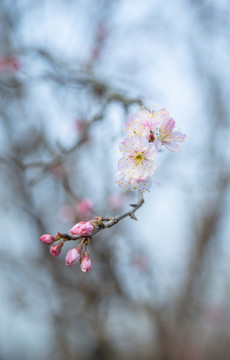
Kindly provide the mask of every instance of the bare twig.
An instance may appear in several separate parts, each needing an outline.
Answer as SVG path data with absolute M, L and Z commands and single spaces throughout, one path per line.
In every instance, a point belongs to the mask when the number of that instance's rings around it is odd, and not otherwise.
M 110 228 L 115 225 L 120 221 L 125 218 L 129 216 L 131 218 L 135 220 L 137 220 L 136 216 L 133 214 L 143 205 L 144 201 L 142 192 L 138 191 L 138 202 L 136 205 L 132 204 L 131 206 L 133 207 L 132 210 L 126 212 L 120 215 L 118 215 L 114 217 L 109 217 L 102 218 L 102 225 L 94 230 L 91 235 L 86 238 L 91 238 L 98 233 L 107 228 Z M 87 236 L 82 235 L 77 235 L 61 234 L 62 238 L 66 241 L 74 240 L 79 240 L 84 238 Z

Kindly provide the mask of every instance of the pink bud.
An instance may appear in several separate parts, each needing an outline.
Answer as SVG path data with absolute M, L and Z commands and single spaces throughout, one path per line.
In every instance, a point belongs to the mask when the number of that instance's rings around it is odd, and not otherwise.
M 8 57 L 0 57 L 0 71 L 17 71 L 21 69 L 21 63 L 19 58 L 15 55 Z
M 48 244 L 48 245 L 52 244 L 55 240 L 55 237 L 49 234 L 45 234 L 41 236 L 40 239 L 44 244 Z
M 93 48 L 91 58 L 92 56 L 92 61 L 96 61 L 99 57 L 101 50 L 101 46 L 99 45 L 97 46 L 96 46 Z
M 73 222 L 76 217 L 75 210 L 74 206 L 68 205 L 64 205 L 66 206 L 61 207 L 58 212 L 58 215 L 61 220 L 65 222 Z
M 81 248 L 79 247 L 75 247 L 77 248 L 70 249 L 67 254 L 65 258 L 66 264 L 66 266 L 71 266 L 73 265 L 80 260 L 81 254 Z
M 107 201 L 109 208 L 115 211 L 118 211 L 122 209 L 124 202 L 124 197 L 123 195 L 118 193 L 113 193 L 115 194 L 111 194 L 108 198 Z
M 81 270 L 84 272 L 90 272 L 92 267 L 92 263 L 89 257 L 89 255 L 86 249 L 83 254 L 82 260 L 81 263 Z
M 145 271 L 149 270 L 150 266 L 150 261 L 148 257 L 144 255 L 135 255 L 133 259 L 133 263 L 135 267 L 136 267 L 141 271 Z
M 82 221 L 76 224 L 70 229 L 70 233 L 73 235 L 81 235 L 81 227 L 85 224 L 87 223 Z
M 13 56 L 9 58 L 8 59 L 8 67 L 13 70 L 16 71 L 21 69 L 21 63 L 18 57 L 14 56 Z
M 54 257 L 58 256 L 61 252 L 61 250 L 63 246 L 63 242 L 60 242 L 56 244 L 51 246 L 50 248 L 50 252 Z
M 73 235 L 82 235 L 87 236 L 91 235 L 92 231 L 94 230 L 94 226 L 89 222 L 83 222 L 83 221 L 78 223 L 71 228 L 70 233 Z
M 99 42 L 103 42 L 109 34 L 108 28 L 107 28 L 106 24 L 105 24 L 101 22 L 98 25 L 97 38 Z
M 75 127 L 78 133 L 80 134 L 85 131 L 87 124 L 86 120 L 85 120 L 81 118 L 77 118 L 75 121 Z
M 83 199 L 83 200 L 79 202 L 76 206 L 76 210 L 79 217 L 87 219 L 89 217 L 93 207 L 93 204 L 91 200 L 89 199 Z

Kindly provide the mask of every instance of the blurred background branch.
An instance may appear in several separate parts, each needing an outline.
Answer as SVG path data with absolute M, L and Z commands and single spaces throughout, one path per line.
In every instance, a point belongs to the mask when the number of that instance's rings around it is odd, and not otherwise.
M 0 5 L 0 157 L 1 233 L 0 252 L 1 284 L 0 303 L 3 310 L 0 316 L 0 356 L 1 360 L 26 359 L 88 360 L 93 359 L 217 360 L 230 358 L 229 341 L 230 316 L 229 305 L 230 283 L 229 255 L 229 166 L 230 154 L 228 145 L 230 82 L 229 23 L 230 3 L 222 1 L 165 1 L 133 1 L 119 0 L 115 2 L 103 0 L 49 1 L 20 0 L 13 3 L 7 0 L 1 0 Z M 143 104 L 149 108 L 156 104 L 167 108 L 188 135 L 183 151 L 174 157 L 162 153 L 155 179 L 163 185 L 153 186 L 138 214 L 138 222 L 125 219 L 107 231 L 101 232 L 91 241 L 89 249 L 94 268 L 90 274 L 82 274 L 77 267 L 65 268 L 63 253 L 59 258 L 51 257 L 47 248 L 40 243 L 39 238 L 43 233 L 67 232 L 77 221 L 86 221 L 96 215 L 112 217 L 119 213 L 127 215 L 129 203 L 135 203 L 135 196 L 118 191 L 114 181 L 123 126 L 130 113 Z

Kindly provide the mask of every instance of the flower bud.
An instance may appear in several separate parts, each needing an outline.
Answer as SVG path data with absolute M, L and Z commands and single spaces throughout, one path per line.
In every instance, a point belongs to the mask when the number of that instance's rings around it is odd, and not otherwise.
M 108 197 L 107 202 L 109 208 L 114 211 L 120 211 L 122 209 L 124 202 L 124 195 L 117 193 L 113 193 L 115 194 L 112 194 Z
M 92 231 L 94 230 L 94 226 L 89 222 L 83 222 L 83 221 L 78 223 L 71 228 L 70 233 L 73 235 L 80 235 L 87 236 L 91 235 Z
M 90 272 L 92 267 L 92 263 L 89 257 L 89 255 L 86 249 L 83 254 L 83 256 L 81 262 L 81 270 L 84 272 Z
M 61 252 L 61 250 L 63 246 L 63 242 L 60 242 L 56 244 L 51 246 L 50 248 L 50 252 L 54 257 L 58 256 Z
M 40 239 L 42 243 L 50 245 L 51 244 L 56 240 L 55 237 L 49 234 L 45 234 L 41 236 Z
M 77 248 L 70 249 L 67 254 L 65 258 L 66 264 L 66 266 L 71 266 L 73 265 L 80 260 L 81 254 L 81 248 L 79 247 L 75 247 Z
M 82 199 L 76 206 L 76 211 L 79 217 L 87 220 L 89 218 L 93 208 L 93 202 L 89 199 Z
M 63 206 L 59 209 L 58 214 L 59 218 L 64 222 L 70 223 L 74 221 L 76 216 L 75 211 L 75 210 L 74 206 L 68 205 L 64 205 L 66 206 Z

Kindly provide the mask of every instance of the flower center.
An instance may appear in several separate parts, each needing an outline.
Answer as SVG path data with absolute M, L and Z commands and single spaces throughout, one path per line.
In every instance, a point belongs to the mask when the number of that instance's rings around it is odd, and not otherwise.
M 135 160 L 137 165 L 141 162 L 143 162 L 144 156 L 141 154 L 139 154 L 135 156 Z

